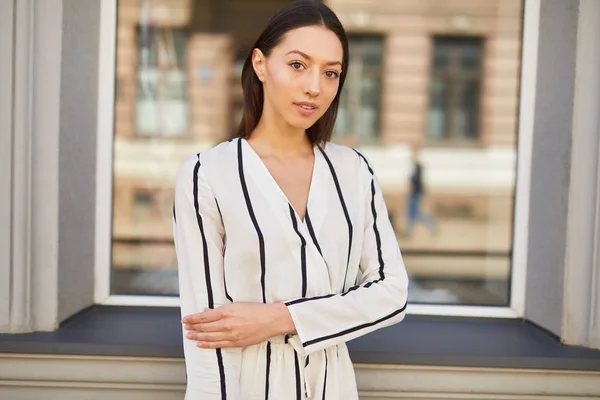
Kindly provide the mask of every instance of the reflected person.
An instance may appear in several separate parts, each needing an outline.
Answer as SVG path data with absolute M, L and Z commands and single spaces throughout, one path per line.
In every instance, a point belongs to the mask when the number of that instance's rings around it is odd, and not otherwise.
M 410 192 L 407 211 L 407 224 L 405 233 L 406 237 L 411 237 L 413 232 L 414 226 L 418 221 L 435 233 L 436 223 L 433 217 L 423 212 L 421 207 L 424 194 L 425 193 L 423 179 L 423 167 L 420 162 L 416 162 L 410 178 Z

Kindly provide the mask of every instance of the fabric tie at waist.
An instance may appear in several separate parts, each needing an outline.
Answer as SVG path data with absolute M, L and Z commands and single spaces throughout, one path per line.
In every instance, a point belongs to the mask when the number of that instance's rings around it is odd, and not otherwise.
M 299 352 L 294 348 L 295 353 L 298 358 L 297 362 L 299 362 L 300 368 L 300 377 L 305 396 L 308 399 L 312 398 L 312 390 L 310 385 L 306 377 L 307 373 L 306 372 L 306 368 L 308 367 L 310 360 L 309 355 L 304 355 L 303 352 Z M 289 339 L 293 336 L 288 334 L 284 336 L 284 343 L 294 347 Z

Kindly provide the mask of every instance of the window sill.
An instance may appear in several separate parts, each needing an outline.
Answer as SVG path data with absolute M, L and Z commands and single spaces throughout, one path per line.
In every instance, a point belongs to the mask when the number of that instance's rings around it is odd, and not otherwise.
M 593 350 L 580 347 L 562 345 L 556 338 L 527 321 L 504 319 L 427 316 L 409 316 L 402 323 L 372 333 L 352 341 L 348 345 L 352 359 L 357 364 L 373 364 L 503 368 L 600 371 L 600 350 Z M 68 319 L 56 332 L 39 332 L 23 334 L 0 334 L 0 353 L 53 354 L 183 358 L 179 308 L 112 306 L 94 306 Z

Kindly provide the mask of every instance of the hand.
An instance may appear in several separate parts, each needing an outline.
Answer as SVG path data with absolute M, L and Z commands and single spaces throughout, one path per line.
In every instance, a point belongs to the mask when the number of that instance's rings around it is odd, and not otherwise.
M 206 309 L 201 313 L 185 316 L 182 321 L 185 325 L 185 330 L 190 331 L 185 335 L 189 339 L 198 341 L 197 346 L 208 349 L 232 347 L 244 347 L 260 343 L 274 336 L 289 333 L 295 333 L 295 326 L 287 308 L 284 304 L 242 303 L 232 303 L 213 309 Z

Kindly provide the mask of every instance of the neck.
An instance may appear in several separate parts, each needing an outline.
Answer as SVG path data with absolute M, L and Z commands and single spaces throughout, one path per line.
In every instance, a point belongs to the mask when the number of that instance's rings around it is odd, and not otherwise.
M 265 104 L 261 118 L 257 126 L 248 141 L 256 145 L 266 152 L 287 155 L 303 154 L 308 151 L 312 152 L 312 145 L 304 129 L 295 128 L 286 123 L 281 117 L 277 115 Z

